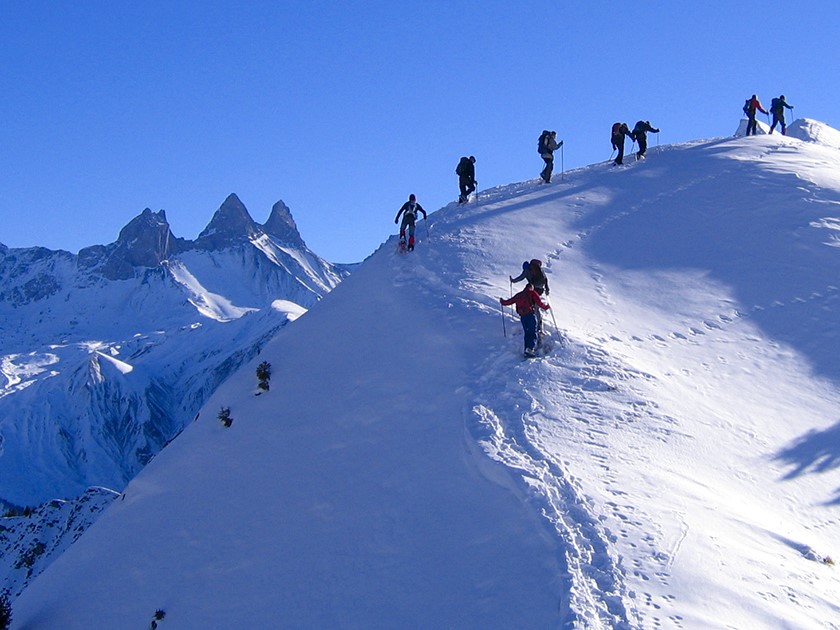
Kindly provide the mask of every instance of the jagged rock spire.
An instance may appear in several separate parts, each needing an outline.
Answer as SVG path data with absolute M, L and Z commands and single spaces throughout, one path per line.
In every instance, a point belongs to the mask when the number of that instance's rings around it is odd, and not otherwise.
M 122 229 L 116 242 L 108 246 L 93 246 L 79 251 L 79 265 L 84 268 L 97 268 L 104 277 L 114 280 L 133 277 L 135 267 L 155 267 L 181 249 L 182 239 L 176 239 L 173 235 L 163 210 L 156 213 L 147 208 L 142 213 L 133 219 Z
M 263 226 L 264 231 L 271 236 L 275 237 L 281 242 L 296 246 L 303 246 L 305 245 L 300 235 L 294 220 L 288 207 L 281 199 L 272 208 L 269 218 Z
M 231 193 L 216 212 L 207 227 L 200 233 L 198 238 L 194 243 L 196 247 L 208 250 L 219 250 L 251 238 L 261 232 L 259 225 L 254 221 L 241 201 L 236 194 Z

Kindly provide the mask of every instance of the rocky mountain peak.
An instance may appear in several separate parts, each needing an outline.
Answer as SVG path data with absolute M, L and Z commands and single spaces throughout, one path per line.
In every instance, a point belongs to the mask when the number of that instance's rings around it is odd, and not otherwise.
M 155 267 L 181 249 L 181 239 L 176 239 L 172 233 L 163 209 L 156 213 L 147 208 L 142 213 L 130 221 L 121 231 L 116 242 L 108 246 L 95 246 L 81 250 L 79 254 L 79 266 L 90 268 L 96 267 L 105 278 L 113 280 L 126 279 L 134 276 L 134 267 Z
M 207 250 L 220 250 L 232 245 L 249 239 L 259 234 L 261 230 L 258 224 L 254 222 L 248 211 L 236 194 L 231 193 L 216 212 L 207 226 L 199 235 L 198 239 L 194 242 L 196 247 Z
M 282 242 L 297 246 L 305 246 L 303 242 L 289 208 L 281 199 L 272 208 L 269 218 L 263 226 L 264 231 L 268 234 L 278 239 Z

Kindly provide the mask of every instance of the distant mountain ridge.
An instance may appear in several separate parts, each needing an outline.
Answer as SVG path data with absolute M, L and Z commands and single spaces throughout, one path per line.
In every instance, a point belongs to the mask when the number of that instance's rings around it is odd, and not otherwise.
M 264 226 L 254 221 L 239 198 L 231 193 L 195 241 L 174 237 L 164 212 L 146 209 L 127 223 L 114 243 L 83 248 L 78 255 L 39 247 L 17 249 L 0 246 L 0 509 L 23 510 L 58 499 L 70 504 L 97 485 L 117 492 L 196 416 L 197 411 L 218 386 L 244 362 L 254 357 L 276 332 L 315 304 L 350 273 L 351 266 L 328 263 L 307 248 L 286 205 L 278 201 Z M 39 544 L 22 545 L 7 524 L 0 540 L 17 541 L 11 555 L 63 548 L 55 528 L 43 534 Z M 16 560 L 18 568 L 7 587 L 17 592 L 32 571 Z M 74 514 L 102 506 L 104 498 L 67 509 Z M 35 558 L 29 565 L 44 567 L 44 558 Z M 39 510 L 19 526 L 30 527 Z

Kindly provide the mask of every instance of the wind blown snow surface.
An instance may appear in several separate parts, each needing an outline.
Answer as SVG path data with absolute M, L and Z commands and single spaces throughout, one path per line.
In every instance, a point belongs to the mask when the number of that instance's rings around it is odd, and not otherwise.
M 419 226 L 416 252 L 398 255 L 393 238 L 314 308 L 278 334 L 257 359 L 220 387 L 192 425 L 140 473 L 104 515 L 15 601 L 13 628 L 143 628 L 159 608 L 167 613 L 159 628 L 840 628 L 840 576 L 831 559 L 840 557 L 840 369 L 837 327 L 840 299 L 840 151 L 816 142 L 775 135 L 710 140 L 663 148 L 624 169 L 595 164 L 541 186 L 536 180 L 482 192 L 478 203 L 443 208 Z M 542 258 L 550 284 L 552 348 L 544 357 L 523 361 L 521 327 L 499 304 L 525 259 Z M 266 360 L 273 366 L 270 391 L 256 397 L 255 365 Z M 230 407 L 233 424 L 225 429 L 216 417 L 221 406 Z

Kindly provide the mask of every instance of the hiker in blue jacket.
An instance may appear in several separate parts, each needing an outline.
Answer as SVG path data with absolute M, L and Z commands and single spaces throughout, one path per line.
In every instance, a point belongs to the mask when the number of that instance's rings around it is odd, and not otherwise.
M 786 135 L 786 125 L 784 117 L 784 108 L 793 110 L 793 106 L 788 104 L 785 100 L 785 96 L 783 95 L 777 98 L 773 98 L 771 102 L 770 111 L 773 117 L 769 134 L 772 134 L 777 124 L 780 124 L 781 134 Z
M 636 154 L 637 159 L 643 158 L 647 148 L 647 132 L 655 133 L 659 133 L 660 130 L 652 127 L 649 121 L 643 121 L 639 120 L 635 125 L 633 129 L 632 134 L 639 146 L 639 150 Z

